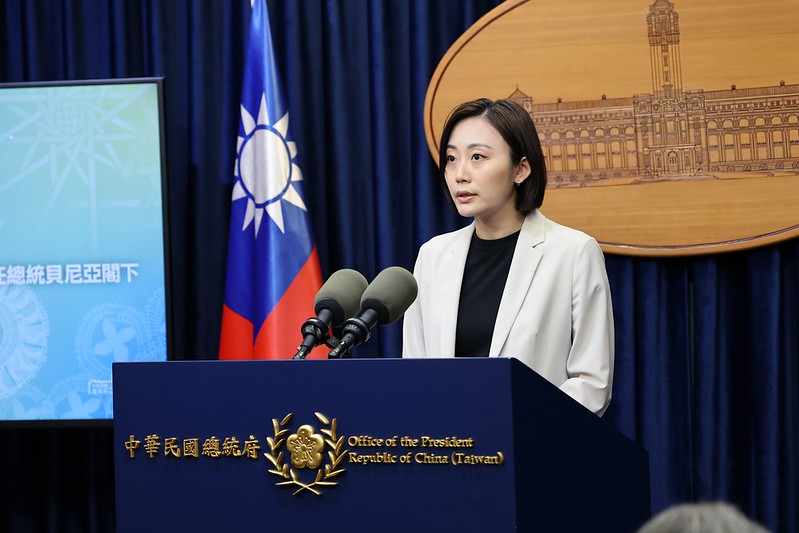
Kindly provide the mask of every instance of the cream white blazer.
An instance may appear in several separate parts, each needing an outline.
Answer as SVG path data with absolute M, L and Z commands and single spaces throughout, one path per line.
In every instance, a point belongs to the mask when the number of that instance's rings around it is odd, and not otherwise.
M 601 416 L 610 402 L 614 359 L 614 331 L 611 298 L 603 255 L 596 241 L 582 232 L 557 224 L 536 210 L 526 217 L 518 239 L 497 315 L 484 317 L 495 322 L 489 357 L 516 357 L 588 409 Z M 474 229 L 473 223 L 465 228 L 435 237 L 420 248 L 414 270 L 419 289 L 418 297 L 405 314 L 403 328 L 403 357 L 454 357 L 457 316 L 464 267 Z

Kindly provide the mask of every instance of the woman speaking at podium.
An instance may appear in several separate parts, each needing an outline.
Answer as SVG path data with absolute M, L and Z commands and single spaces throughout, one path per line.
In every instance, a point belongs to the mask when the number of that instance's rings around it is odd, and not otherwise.
M 449 199 L 460 215 L 474 219 L 466 228 L 434 237 L 420 248 L 414 270 L 419 288 L 418 298 L 404 316 L 403 357 L 516 357 L 595 414 L 602 415 L 610 402 L 613 372 L 614 338 L 611 297 L 602 251 L 593 237 L 549 220 L 537 209 L 542 205 L 546 186 L 546 170 L 541 145 L 531 117 L 521 106 L 510 100 L 479 99 L 461 104 L 450 113 L 443 130 L 439 151 L 439 173 Z

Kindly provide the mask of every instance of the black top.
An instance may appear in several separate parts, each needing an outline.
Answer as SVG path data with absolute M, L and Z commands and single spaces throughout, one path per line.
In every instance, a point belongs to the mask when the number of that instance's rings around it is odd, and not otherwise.
M 470 246 L 465 265 L 459 303 L 456 331 L 455 354 L 459 357 L 484 357 L 488 356 L 496 318 L 520 231 L 502 238 L 493 240 L 482 240 L 474 233 Z

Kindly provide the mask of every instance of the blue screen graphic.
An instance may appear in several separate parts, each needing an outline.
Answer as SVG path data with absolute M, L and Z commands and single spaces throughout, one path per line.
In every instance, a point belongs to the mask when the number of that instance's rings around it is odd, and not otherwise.
M 162 136 L 159 104 L 160 88 L 158 80 L 121 80 L 117 82 L 34 86 L 8 86 L 0 88 L 0 421 L 23 420 L 109 419 L 113 417 L 111 369 L 115 361 L 166 361 L 166 316 L 164 242 L 162 199 Z

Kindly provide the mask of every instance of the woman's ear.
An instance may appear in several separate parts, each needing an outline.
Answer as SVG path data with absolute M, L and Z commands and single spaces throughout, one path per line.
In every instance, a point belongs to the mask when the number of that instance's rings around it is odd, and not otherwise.
M 514 182 L 517 186 L 524 182 L 531 174 L 531 168 L 528 160 L 526 157 L 522 157 L 515 169 Z

